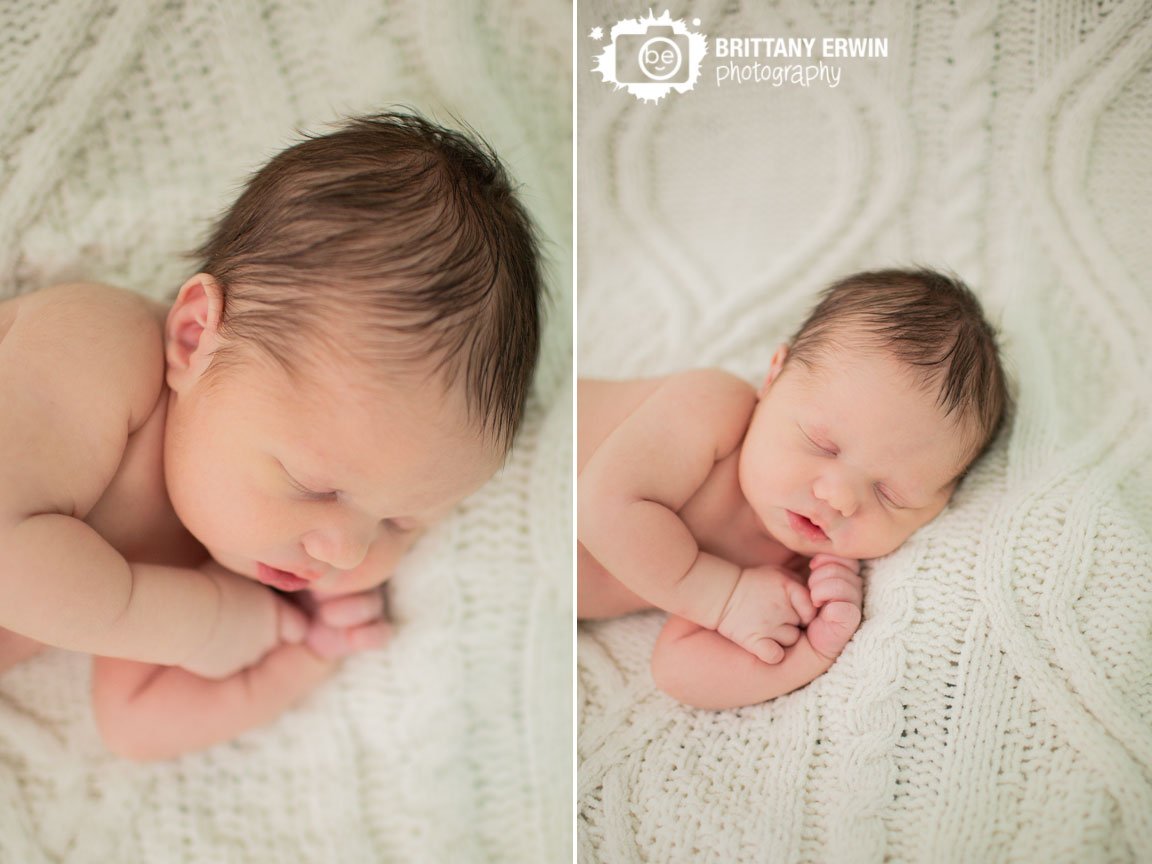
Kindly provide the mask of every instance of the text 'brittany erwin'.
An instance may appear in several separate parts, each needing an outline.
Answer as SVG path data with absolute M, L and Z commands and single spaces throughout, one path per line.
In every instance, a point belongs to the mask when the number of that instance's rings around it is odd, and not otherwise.
M 858 38 L 838 37 L 825 37 L 819 40 L 820 53 L 816 55 L 815 50 L 818 40 L 814 37 L 794 37 L 786 38 L 764 37 L 714 37 L 714 57 L 719 58 L 882 58 L 888 57 L 888 39 L 873 37 Z

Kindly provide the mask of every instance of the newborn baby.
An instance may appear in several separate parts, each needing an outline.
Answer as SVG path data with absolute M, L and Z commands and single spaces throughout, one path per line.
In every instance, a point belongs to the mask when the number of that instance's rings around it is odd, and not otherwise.
M 827 671 L 861 622 L 860 560 L 887 555 L 942 511 L 966 471 L 997 436 L 1010 401 L 995 338 L 974 295 L 960 282 L 928 270 L 888 270 L 856 274 L 833 285 L 788 345 L 779 346 L 760 391 L 721 370 L 697 370 L 645 381 L 581 381 L 578 390 L 578 616 L 599 619 L 655 607 L 672 612 L 655 646 L 651 668 L 658 687 L 687 704 L 717 709 L 757 703 L 794 690 Z
M 535 232 L 497 158 L 487 147 L 410 114 L 384 114 L 351 119 L 332 134 L 309 138 L 276 156 L 257 173 L 196 254 L 201 265 L 168 307 L 130 292 L 98 284 L 63 285 L 0 302 L 0 672 L 48 645 L 92 653 L 94 710 L 98 727 L 111 750 L 136 759 L 164 758 L 222 741 L 274 718 L 332 672 L 335 657 L 383 644 L 388 634 L 381 585 L 416 539 L 498 471 L 520 423 L 538 350 L 540 277 Z

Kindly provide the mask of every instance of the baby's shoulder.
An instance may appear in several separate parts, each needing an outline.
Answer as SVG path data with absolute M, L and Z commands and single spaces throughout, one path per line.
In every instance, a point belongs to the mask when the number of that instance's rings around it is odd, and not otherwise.
M 700 397 L 745 403 L 755 403 L 756 391 L 747 381 L 731 373 L 719 368 L 696 368 L 678 372 L 668 376 L 663 380 L 662 389 L 681 395 Z
M 163 320 L 163 305 L 135 291 L 98 282 L 79 281 L 58 284 L 11 298 L 19 307 L 21 315 L 39 313 L 48 308 L 63 318 L 73 320 L 82 315 L 90 315 L 92 320 L 114 326 L 118 322 L 142 326 L 146 321 L 159 327 Z
M 686 437 L 694 437 L 720 453 L 727 453 L 739 446 L 746 432 L 757 402 L 757 392 L 748 382 L 724 370 L 714 368 L 690 369 L 669 376 L 652 398 L 659 401 L 663 414 L 682 428 Z
M 164 376 L 163 305 L 130 290 L 93 282 L 61 283 L 5 302 L 7 323 L 1 359 L 20 357 L 19 362 L 39 384 L 51 384 L 57 395 L 67 398 L 69 391 L 81 398 L 90 398 L 98 392 L 106 400 L 119 402 L 129 410 L 129 428 L 134 429 L 149 416 L 162 388 Z

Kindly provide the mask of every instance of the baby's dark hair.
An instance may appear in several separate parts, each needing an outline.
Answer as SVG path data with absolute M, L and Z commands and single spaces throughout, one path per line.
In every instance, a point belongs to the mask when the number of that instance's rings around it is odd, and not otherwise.
M 987 322 L 978 298 L 960 279 L 928 269 L 888 269 L 853 274 L 832 284 L 822 294 L 819 303 L 793 337 L 786 363 L 794 361 L 816 370 L 822 358 L 837 346 L 861 346 L 887 351 L 914 370 L 919 385 L 938 394 L 937 403 L 945 415 L 967 420 L 973 438 L 968 465 L 975 461 L 995 439 L 1012 408 L 1012 400 L 994 328 Z
M 310 136 L 280 153 L 250 177 L 238 199 L 215 224 L 206 242 L 188 255 L 223 288 L 224 304 L 220 330 L 226 345 L 213 356 L 213 368 L 237 363 L 238 348 L 251 345 L 297 376 L 303 336 L 379 369 L 399 363 L 441 372 L 447 385 L 462 377 L 468 412 L 479 429 L 506 453 L 521 422 L 540 344 L 542 279 L 537 233 L 499 158 L 482 138 L 438 126 L 413 112 L 397 111 L 345 119 L 333 133 Z

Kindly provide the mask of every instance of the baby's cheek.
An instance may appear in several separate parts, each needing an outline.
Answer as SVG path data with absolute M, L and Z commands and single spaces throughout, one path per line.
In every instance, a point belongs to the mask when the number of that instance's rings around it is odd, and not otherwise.
M 881 557 L 894 551 L 906 540 L 909 533 L 906 525 L 895 524 L 892 520 L 871 520 L 854 524 L 849 533 L 833 552 L 839 555 L 860 560 Z
M 352 587 L 348 590 L 365 590 L 379 585 L 390 579 L 396 566 L 405 553 L 413 546 L 417 537 L 416 532 L 398 533 L 385 529 L 374 542 L 365 559 L 356 569 L 346 574 L 347 584 Z

